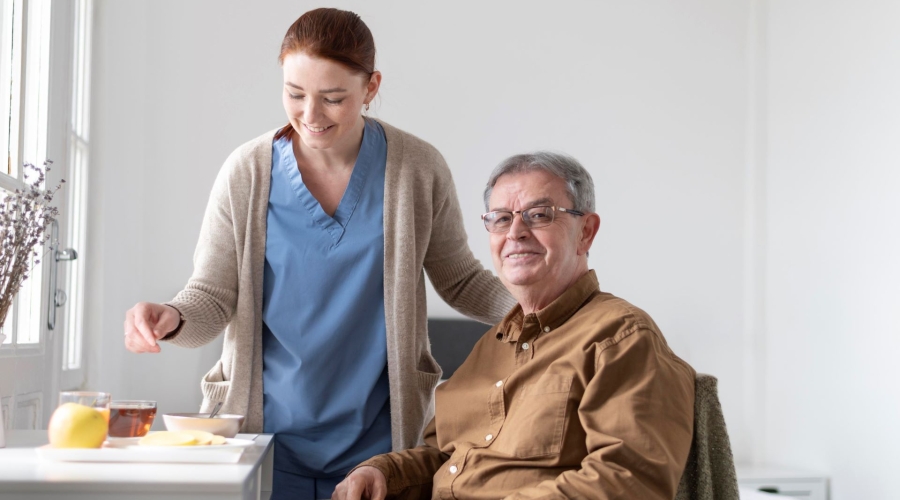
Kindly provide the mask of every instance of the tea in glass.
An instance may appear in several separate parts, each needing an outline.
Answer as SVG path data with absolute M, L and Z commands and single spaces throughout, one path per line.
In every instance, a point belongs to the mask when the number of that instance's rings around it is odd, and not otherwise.
M 156 401 L 132 400 L 121 400 L 110 402 L 110 418 L 108 436 L 113 437 L 142 437 L 147 434 L 153 422 L 157 409 Z
M 70 402 L 94 408 L 101 413 L 109 423 L 110 413 L 109 408 L 111 396 L 110 393 L 90 391 L 64 391 L 59 393 L 59 405 Z

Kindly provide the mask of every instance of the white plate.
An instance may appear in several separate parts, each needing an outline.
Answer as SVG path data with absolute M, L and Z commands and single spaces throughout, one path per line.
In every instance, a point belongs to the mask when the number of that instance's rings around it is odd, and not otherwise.
M 243 451 L 254 443 L 253 440 L 228 438 L 223 445 L 189 446 L 137 446 L 138 438 L 118 438 L 106 441 L 101 449 L 70 448 L 53 448 L 48 445 L 36 449 L 38 457 L 44 460 L 75 462 L 145 462 L 168 463 L 237 463 Z

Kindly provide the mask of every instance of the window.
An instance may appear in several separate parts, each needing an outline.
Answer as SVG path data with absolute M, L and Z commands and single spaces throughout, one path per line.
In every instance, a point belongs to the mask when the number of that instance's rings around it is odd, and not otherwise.
M 86 228 L 87 171 L 89 164 L 89 109 L 92 0 L 53 1 L 49 0 L 0 0 L 0 139 L 7 152 L 7 160 L 0 168 L 0 195 L 23 187 L 31 173 L 22 167 L 24 161 L 39 165 L 48 157 L 55 161 L 46 183 L 53 187 L 64 178 L 67 182 L 52 202 L 59 208 L 58 227 L 48 229 L 49 234 L 58 234 L 45 249 L 40 265 L 34 266 L 3 326 L 5 337 L 0 344 L 0 357 L 15 358 L 15 363 L 0 362 L 0 379 L 10 383 L 0 385 L 0 406 L 6 428 L 30 429 L 45 425 L 56 404 L 56 391 L 80 386 L 84 380 L 85 363 L 82 355 L 84 259 L 70 259 L 76 253 L 84 255 Z M 62 251 L 69 259 L 57 259 L 56 250 Z
M 21 168 L 24 161 L 40 165 L 46 157 L 47 140 L 50 30 L 50 0 L 2 0 L 2 39 L 0 45 L 0 96 L 3 120 L 0 126 L 0 139 L 8 151 L 6 164 L 0 173 L 0 191 L 6 192 L 22 188 L 32 173 Z M 6 335 L 3 343 L 16 348 L 33 349 L 41 348 L 41 290 L 43 266 L 35 266 L 16 298 L 16 302 L 6 319 L 3 330 Z

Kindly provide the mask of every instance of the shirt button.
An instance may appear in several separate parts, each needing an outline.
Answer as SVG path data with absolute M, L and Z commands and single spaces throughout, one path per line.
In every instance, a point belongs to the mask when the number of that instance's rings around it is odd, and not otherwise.
M 503 381 L 501 380 L 499 381 L 497 381 L 495 385 L 497 387 L 501 387 L 503 385 Z
M 524 350 L 528 350 L 529 348 L 529 344 L 527 343 L 523 343 L 522 345 L 522 349 Z
M 544 332 L 548 332 L 552 329 L 548 326 L 545 326 L 543 330 Z
M 456 474 L 458 470 L 457 466 L 455 465 L 451 465 L 449 468 L 449 472 L 452 474 Z
M 493 436 L 492 434 L 489 434 L 485 436 L 485 440 L 488 441 L 492 440 Z

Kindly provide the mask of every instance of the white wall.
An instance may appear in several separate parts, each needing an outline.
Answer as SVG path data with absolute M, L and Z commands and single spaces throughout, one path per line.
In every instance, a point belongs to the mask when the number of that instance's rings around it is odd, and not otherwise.
M 482 187 L 491 168 L 508 155 L 543 147 L 568 152 L 582 161 L 594 175 L 603 225 L 590 258 L 603 287 L 647 310 L 659 323 L 674 349 L 698 370 L 717 375 L 737 457 L 754 459 L 754 443 L 760 442 L 757 399 L 743 397 L 756 374 L 756 358 L 742 347 L 752 330 L 745 325 L 746 255 L 754 248 L 745 235 L 747 211 L 757 209 L 746 201 L 750 82 L 748 49 L 749 1 L 554 2 L 550 4 L 521 2 L 367 2 L 359 0 L 335 4 L 359 12 L 375 34 L 384 84 L 374 114 L 433 143 L 446 157 L 454 173 L 473 251 L 490 268 L 487 238 L 480 221 Z M 156 398 L 164 411 L 188 411 L 199 403 L 198 380 L 217 356 L 217 347 L 192 351 L 165 345 L 160 356 L 127 354 L 121 340 L 123 313 L 138 300 L 163 301 L 175 294 L 191 274 L 191 258 L 208 192 L 222 160 L 239 144 L 285 122 L 280 103 L 280 72 L 276 60 L 281 37 L 294 18 L 315 4 L 278 0 L 261 7 L 238 1 L 96 1 L 92 177 L 89 328 L 95 334 L 90 385 L 109 389 L 118 396 Z M 456 314 L 431 293 L 428 307 L 433 317 Z
M 768 198 L 768 272 L 766 386 L 766 459 L 775 463 L 806 466 L 831 474 L 834 499 L 898 499 L 895 476 L 900 468 L 900 384 L 900 365 L 895 357 L 900 347 L 900 162 L 900 48 L 898 29 L 900 6 L 897 2 L 806 1 L 769 3 Z

